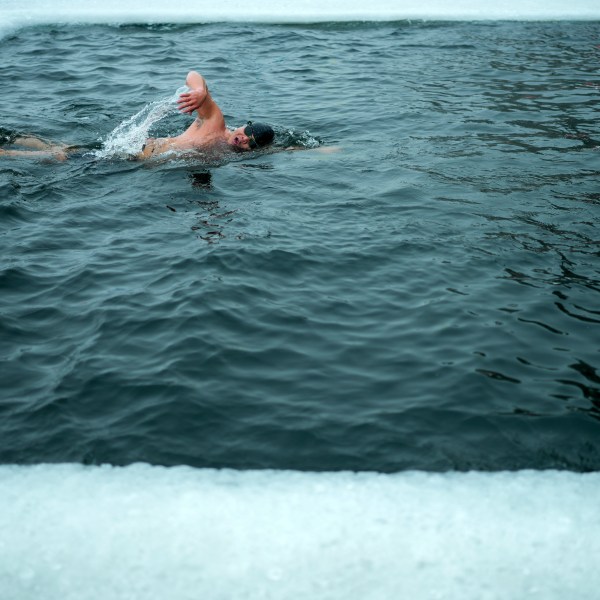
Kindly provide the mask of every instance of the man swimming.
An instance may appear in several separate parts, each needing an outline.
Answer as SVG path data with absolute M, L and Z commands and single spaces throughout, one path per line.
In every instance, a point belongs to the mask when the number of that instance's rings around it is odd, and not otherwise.
M 221 110 L 211 96 L 204 78 L 198 72 L 190 71 L 186 78 L 186 84 L 191 90 L 180 95 L 178 102 L 179 110 L 184 113 L 197 112 L 198 117 L 186 131 L 179 136 L 163 138 L 148 138 L 139 153 L 133 157 L 142 160 L 170 152 L 216 148 L 220 147 L 237 151 L 245 151 L 266 146 L 274 140 L 274 131 L 270 126 L 251 122 L 234 130 L 228 130 Z M 79 147 L 48 142 L 32 136 L 21 136 L 14 139 L 11 144 L 27 148 L 27 150 L 4 149 L 0 148 L 0 156 L 28 156 L 42 158 L 53 158 L 57 160 L 65 160 L 70 152 L 81 149 Z
M 180 95 L 178 102 L 179 110 L 184 113 L 190 113 L 197 112 L 198 117 L 186 131 L 177 137 L 163 138 L 148 138 L 138 158 L 144 159 L 170 151 L 200 149 L 224 145 L 239 151 L 243 151 L 265 146 L 271 143 L 274 138 L 274 131 L 270 126 L 259 123 L 250 122 L 246 125 L 233 130 L 228 130 L 221 110 L 211 96 L 204 78 L 198 72 L 190 71 L 187 76 L 186 83 L 190 91 Z

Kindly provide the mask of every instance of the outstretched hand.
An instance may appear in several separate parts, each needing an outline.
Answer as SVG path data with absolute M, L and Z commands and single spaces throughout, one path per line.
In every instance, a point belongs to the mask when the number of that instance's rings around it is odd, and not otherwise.
M 206 91 L 192 90 L 189 92 L 182 93 L 177 101 L 180 112 L 187 113 L 191 113 L 200 108 L 206 98 Z

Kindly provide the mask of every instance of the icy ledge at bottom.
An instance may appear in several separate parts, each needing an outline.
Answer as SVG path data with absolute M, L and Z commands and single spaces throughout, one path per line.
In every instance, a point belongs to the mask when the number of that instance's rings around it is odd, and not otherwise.
M 312 600 L 474 599 L 478 600 L 600 598 L 600 572 L 595 561 L 600 554 L 600 473 L 586 474 L 552 471 L 435 474 L 409 471 L 400 474 L 208 470 L 185 467 L 167 468 L 138 464 L 126 467 L 66 465 L 0 466 L 0 598 L 11 600 L 192 600 L 275 599 Z

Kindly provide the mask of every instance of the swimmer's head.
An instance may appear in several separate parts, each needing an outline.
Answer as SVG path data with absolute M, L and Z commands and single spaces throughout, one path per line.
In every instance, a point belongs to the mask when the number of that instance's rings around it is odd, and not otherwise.
M 247 125 L 236 129 L 230 135 L 228 143 L 236 149 L 243 150 L 248 150 L 263 147 L 269 144 L 273 141 L 275 135 L 273 129 L 269 126 L 265 124 L 249 121 Z
M 266 124 L 249 122 L 245 127 L 244 132 L 249 139 L 249 145 L 250 149 L 266 146 L 272 142 L 275 134 L 273 129 Z

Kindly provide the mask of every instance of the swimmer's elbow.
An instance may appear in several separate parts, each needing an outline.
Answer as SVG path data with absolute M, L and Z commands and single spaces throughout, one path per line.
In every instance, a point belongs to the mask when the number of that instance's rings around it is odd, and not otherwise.
M 204 79 L 198 72 L 194 71 L 190 71 L 186 78 L 186 85 L 191 89 L 207 91 L 206 83 Z
M 188 72 L 186 79 L 186 84 L 188 84 L 188 85 L 193 81 L 198 80 L 196 79 L 201 78 L 201 75 L 197 72 L 192 70 Z

